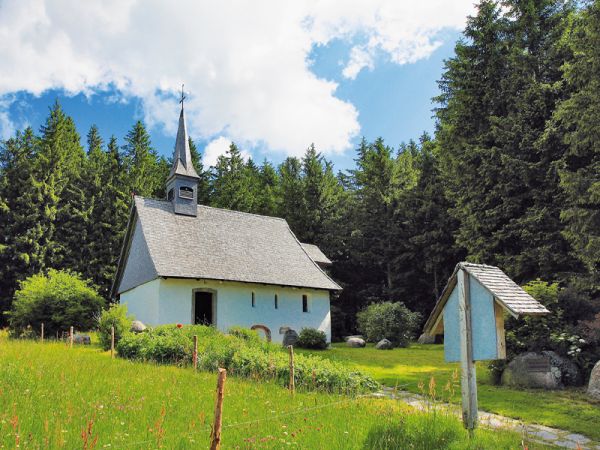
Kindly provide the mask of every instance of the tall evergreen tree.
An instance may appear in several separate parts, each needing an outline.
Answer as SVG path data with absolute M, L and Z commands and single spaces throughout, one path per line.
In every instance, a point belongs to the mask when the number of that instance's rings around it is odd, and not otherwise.
M 148 197 L 155 197 L 162 198 L 161 193 L 164 194 L 165 182 L 170 167 L 166 161 L 160 161 L 151 143 L 150 137 L 144 125 L 141 121 L 137 121 L 125 137 L 124 156 L 128 174 L 128 181 L 130 192 L 133 194 Z
M 245 163 L 241 153 L 236 144 L 232 142 L 226 154 L 219 157 L 212 176 L 212 197 L 211 202 L 213 206 L 247 212 L 252 211 L 254 204 L 254 190 L 252 186 L 252 180 L 248 175 L 252 168 L 253 163 L 249 166 Z
M 46 252 L 42 219 L 45 211 L 42 205 L 42 185 L 36 178 L 35 163 L 38 141 L 30 127 L 23 132 L 17 132 L 16 136 L 4 142 L 0 148 L 0 324 L 4 324 L 4 316 L 1 312 L 9 308 L 18 282 L 44 268 L 46 261 Z
M 36 162 L 37 177 L 42 184 L 42 202 L 44 213 L 40 221 L 44 236 L 42 246 L 46 248 L 46 256 L 45 267 L 60 268 L 70 268 L 74 270 L 81 270 L 83 262 L 80 250 L 81 242 L 85 242 L 85 224 L 88 212 L 85 206 L 83 189 L 81 181 L 81 169 L 84 164 L 85 153 L 80 144 L 80 138 L 72 119 L 65 114 L 57 101 L 41 129 L 40 148 Z
M 573 246 L 575 255 L 584 265 L 591 278 L 591 286 L 593 290 L 600 291 L 600 99 L 600 2 L 592 0 L 582 12 L 569 36 L 574 56 L 573 61 L 563 66 L 565 81 L 570 94 L 555 110 L 553 120 L 547 131 L 548 140 L 558 139 L 566 148 L 561 164 L 560 179 L 562 188 L 566 196 L 560 216 L 566 225 L 564 235 Z

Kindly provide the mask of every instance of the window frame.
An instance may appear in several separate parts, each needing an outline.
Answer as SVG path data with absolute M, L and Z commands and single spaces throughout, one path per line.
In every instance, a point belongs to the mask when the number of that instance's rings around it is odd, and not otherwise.
M 252 291 L 251 296 L 251 307 L 254 308 L 256 307 L 256 296 L 254 291 Z
M 277 310 L 279 309 L 279 300 L 278 295 L 276 292 L 274 295 L 274 309 Z

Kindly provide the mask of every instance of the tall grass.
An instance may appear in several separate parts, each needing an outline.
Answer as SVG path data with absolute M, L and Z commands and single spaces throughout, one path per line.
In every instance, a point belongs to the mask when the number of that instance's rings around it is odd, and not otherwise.
M 88 449 L 97 448 L 153 449 L 158 448 L 194 449 L 208 446 L 214 403 L 216 376 L 211 373 L 194 373 L 191 369 L 114 359 L 95 348 L 76 347 L 72 349 L 61 343 L 41 343 L 0 339 L 0 448 Z M 399 448 L 429 448 L 430 437 L 427 432 L 433 419 L 450 448 L 520 448 L 520 436 L 510 433 L 479 430 L 476 440 L 470 442 L 456 418 L 417 412 L 399 402 L 363 397 L 352 397 L 316 392 L 298 393 L 294 395 L 272 382 L 258 382 L 233 376 L 228 378 L 225 391 L 223 426 L 223 448 L 274 448 L 341 449 L 386 448 L 381 442 L 403 443 Z

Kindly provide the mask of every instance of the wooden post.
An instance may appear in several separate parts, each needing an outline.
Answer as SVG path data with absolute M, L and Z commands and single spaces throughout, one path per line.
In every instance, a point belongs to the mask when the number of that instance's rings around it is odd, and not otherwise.
M 463 423 L 471 436 L 477 424 L 478 409 L 476 375 L 476 370 L 473 358 L 472 332 L 471 319 L 471 307 L 469 281 L 469 275 L 464 269 L 460 269 L 458 276 L 458 282 L 459 296 L 458 300 L 459 310 L 459 314 L 461 361 L 461 384 Z
M 73 347 L 74 337 L 74 329 L 72 325 L 70 328 L 70 334 L 69 338 L 70 342 L 70 346 L 71 348 Z
M 115 342 L 115 330 L 114 326 L 111 326 L 111 349 L 110 347 L 111 353 L 111 359 L 114 358 Z
M 41 343 L 45 342 L 44 341 L 44 323 L 41 323 Z
M 194 334 L 193 339 L 193 366 L 195 372 L 197 370 L 198 362 L 198 336 Z
M 211 434 L 211 439 L 210 450 L 216 450 L 220 449 L 221 443 L 222 417 L 222 411 L 224 390 L 227 372 L 226 369 L 220 368 L 218 370 L 218 377 L 216 397 L 215 408 L 214 421 Z
M 294 358 L 293 345 L 289 345 L 288 347 L 289 353 L 289 365 L 290 377 L 289 388 L 292 393 L 292 395 L 295 391 L 295 377 Z

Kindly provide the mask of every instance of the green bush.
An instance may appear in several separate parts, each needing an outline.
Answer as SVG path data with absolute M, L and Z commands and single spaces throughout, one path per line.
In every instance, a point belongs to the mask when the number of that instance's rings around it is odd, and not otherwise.
M 229 328 L 228 333 L 232 335 L 247 341 L 260 344 L 261 340 L 260 336 L 256 330 L 245 328 L 238 326 L 234 326 Z
M 127 309 L 125 305 L 112 304 L 108 309 L 104 310 L 98 320 L 99 340 L 101 345 L 104 350 L 110 349 L 111 341 L 111 327 L 114 327 L 115 333 L 115 345 L 123 335 L 123 334 L 129 331 L 133 320 L 127 316 Z
M 327 349 L 327 341 L 325 332 L 310 327 L 308 328 L 302 328 L 299 334 L 299 337 L 296 345 L 301 348 L 310 349 Z
M 8 313 L 8 323 L 13 337 L 18 337 L 27 332 L 29 327 L 34 333 L 39 334 L 43 322 L 46 336 L 53 336 L 56 332 L 67 331 L 71 326 L 79 330 L 90 330 L 96 326 L 96 318 L 103 306 L 103 300 L 92 285 L 75 273 L 50 269 L 47 274 L 37 274 L 30 277 L 20 283 L 20 287 L 15 293 L 12 309 Z
M 119 356 L 130 359 L 181 365 L 190 365 L 192 356 L 193 335 L 198 336 L 198 363 L 200 370 L 215 371 L 220 367 L 226 368 L 231 375 L 273 381 L 283 386 L 287 386 L 289 379 L 289 361 L 287 351 L 278 345 L 267 343 L 259 338 L 254 339 L 253 335 L 237 329 L 225 335 L 212 327 L 197 325 L 178 328 L 174 325 L 165 325 L 148 329 L 144 334 L 126 333 L 120 340 L 117 347 Z M 295 384 L 298 389 L 318 389 L 333 392 L 346 392 L 351 393 L 373 391 L 379 386 L 371 377 L 352 370 L 340 363 L 334 362 L 314 356 L 298 354 L 295 358 Z
M 380 302 L 372 304 L 357 314 L 358 329 L 365 337 L 368 342 L 377 342 L 383 339 L 387 339 L 397 346 L 403 347 L 407 346 L 410 340 L 414 338 L 414 335 L 420 324 L 421 316 L 419 313 L 410 311 L 402 302 Z

